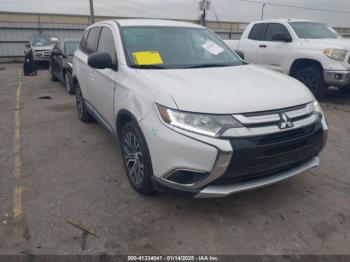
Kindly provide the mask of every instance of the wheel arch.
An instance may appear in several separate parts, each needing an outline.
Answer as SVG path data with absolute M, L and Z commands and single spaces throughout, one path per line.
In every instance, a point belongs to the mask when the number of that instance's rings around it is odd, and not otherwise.
M 298 71 L 303 68 L 310 67 L 315 67 L 323 71 L 323 67 L 321 63 L 318 61 L 314 59 L 307 59 L 304 58 L 300 59 L 296 59 L 292 64 L 290 70 L 289 75 L 292 76 Z
M 128 123 L 132 121 L 138 122 L 135 116 L 129 111 L 125 109 L 121 109 L 118 113 L 116 119 L 116 134 L 119 136 L 123 127 Z
M 74 86 L 75 89 L 78 83 L 79 85 L 79 82 L 76 76 L 74 74 L 72 77 L 72 82 Z

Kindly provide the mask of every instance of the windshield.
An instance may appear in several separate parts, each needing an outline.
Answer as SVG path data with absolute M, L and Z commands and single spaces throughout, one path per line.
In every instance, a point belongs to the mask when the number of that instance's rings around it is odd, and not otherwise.
M 334 38 L 338 38 L 340 37 L 338 33 L 331 27 L 321 23 L 311 22 L 291 22 L 288 24 L 290 24 L 298 36 L 299 38 L 306 39 L 319 39 Z
M 70 42 L 65 42 L 64 53 L 68 56 L 73 56 L 75 51 L 77 50 L 79 43 L 79 41 L 72 41 Z
M 229 66 L 242 65 L 241 59 L 223 43 L 221 39 L 209 30 L 198 28 L 141 26 L 139 27 L 124 27 L 121 31 L 126 59 L 130 67 L 150 69 L 174 69 L 183 68 L 210 67 Z
M 53 37 L 49 37 L 37 36 L 32 38 L 32 46 L 36 47 L 41 46 L 48 46 L 53 45 L 57 43 L 58 39 Z

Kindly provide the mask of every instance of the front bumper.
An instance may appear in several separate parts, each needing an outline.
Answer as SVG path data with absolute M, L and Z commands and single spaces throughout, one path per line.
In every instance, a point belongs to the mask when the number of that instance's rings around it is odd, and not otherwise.
M 309 169 L 319 165 L 319 154 L 325 144 L 328 130 L 325 121 L 316 120 L 311 117 L 307 118 L 312 122 L 306 126 L 298 127 L 297 123 L 305 123 L 306 119 L 295 122 L 295 129 L 285 131 L 268 135 L 263 135 L 240 137 L 210 138 L 180 130 L 170 128 L 160 121 L 156 115 L 150 114 L 147 118 L 140 122 L 140 126 L 145 136 L 149 149 L 152 161 L 154 175 L 153 180 L 158 190 L 190 194 L 198 198 L 217 197 L 223 197 L 235 193 L 268 185 L 278 182 L 304 172 Z M 171 175 L 177 171 L 188 172 L 188 176 L 195 174 L 203 174 L 201 178 L 190 183 L 183 183 L 171 181 Z
M 317 155 L 309 161 L 297 167 L 275 175 L 275 176 L 264 178 L 232 185 L 211 185 L 201 190 L 197 195 L 196 193 L 195 198 L 211 198 L 224 197 L 232 194 L 250 190 L 274 184 L 297 175 L 318 166 L 320 163 L 320 159 Z
M 348 86 L 350 83 L 350 71 L 341 71 L 325 70 L 324 73 L 324 79 L 325 83 L 332 86 L 341 87 Z

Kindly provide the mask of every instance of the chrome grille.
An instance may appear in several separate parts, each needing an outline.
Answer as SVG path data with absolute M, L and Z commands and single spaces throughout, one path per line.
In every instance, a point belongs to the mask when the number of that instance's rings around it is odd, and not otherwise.
M 237 114 L 232 116 L 239 121 L 244 127 L 239 128 L 235 128 L 229 129 L 224 132 L 222 136 L 225 137 L 246 137 L 264 135 L 273 134 L 302 128 L 316 123 L 321 120 L 321 115 L 315 112 L 314 109 L 313 103 L 283 109 L 260 112 L 243 114 Z M 290 119 L 294 126 L 283 130 L 279 128 L 279 124 L 281 120 L 281 115 L 284 114 Z
M 304 119 L 310 116 L 313 112 L 313 108 L 312 104 L 304 105 L 286 109 L 263 112 L 236 115 L 233 116 L 245 126 L 250 126 L 250 127 L 263 125 L 268 124 L 272 124 L 280 121 L 280 113 L 284 113 L 292 120 L 298 119 L 299 120 Z
M 34 56 L 39 57 L 49 57 L 51 53 L 52 52 L 47 50 L 45 51 L 41 51 L 38 50 L 34 51 Z

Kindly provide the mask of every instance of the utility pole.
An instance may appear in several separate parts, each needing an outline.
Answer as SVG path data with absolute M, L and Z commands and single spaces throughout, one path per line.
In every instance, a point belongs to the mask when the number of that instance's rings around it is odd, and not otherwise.
M 39 34 L 42 34 L 41 22 L 41 18 L 39 13 L 38 16 L 38 20 Z
M 262 7 L 261 20 L 265 19 L 264 18 L 264 11 L 266 4 L 267 3 L 263 3 Z
M 206 25 L 206 14 L 207 10 L 211 9 L 210 8 L 211 2 L 210 0 L 201 0 L 199 3 L 199 10 L 203 12 L 200 17 L 200 24 L 204 26 Z
M 89 0 L 90 4 L 90 24 L 94 24 L 95 22 L 94 11 L 93 0 Z

